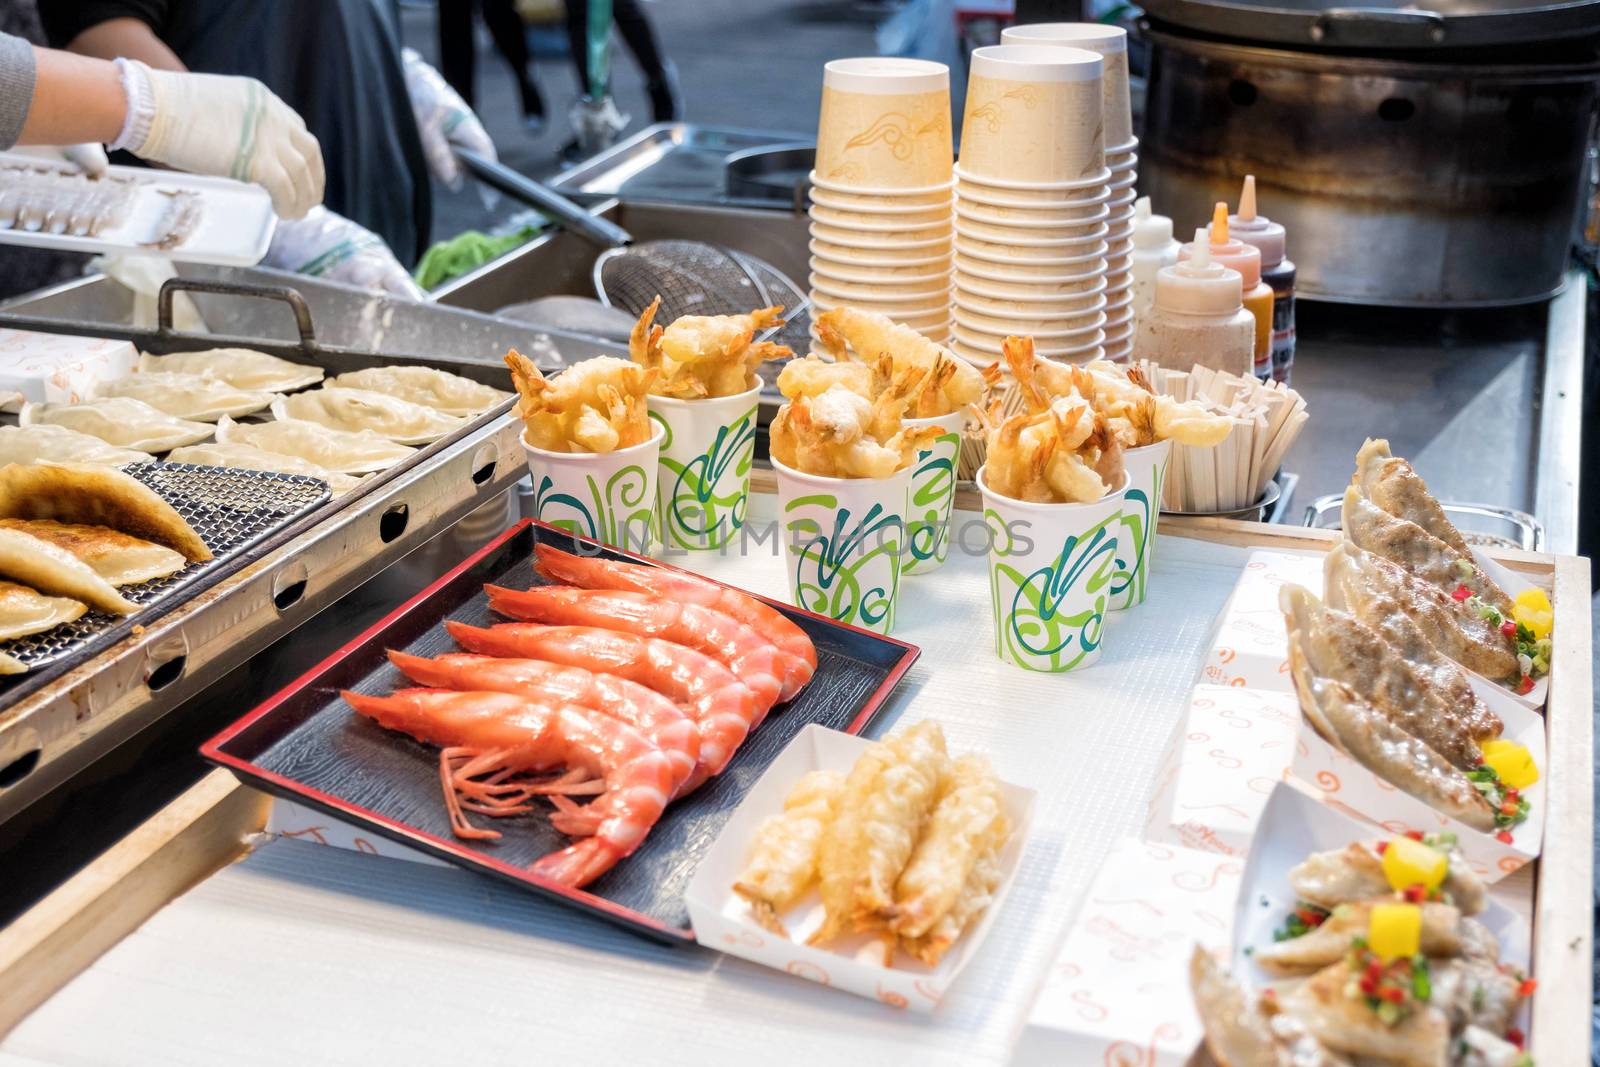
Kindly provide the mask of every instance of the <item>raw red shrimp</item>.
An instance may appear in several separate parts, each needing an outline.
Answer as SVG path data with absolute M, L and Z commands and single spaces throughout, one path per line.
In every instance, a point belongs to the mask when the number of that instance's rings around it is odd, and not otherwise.
M 388 659 L 417 685 L 458 690 L 504 692 L 543 702 L 577 705 L 616 717 L 640 730 L 673 761 L 675 786 L 682 786 L 698 764 L 700 740 L 697 724 L 676 703 L 648 687 L 608 674 L 597 674 L 586 669 L 537 659 L 510 659 L 481 655 L 449 654 L 429 659 L 390 650 Z
M 595 627 L 563 627 L 511 622 L 483 629 L 447 620 L 447 632 L 465 649 L 493 656 L 539 658 L 621 677 L 648 687 L 675 701 L 698 723 L 700 735 L 700 764 L 690 781 L 680 788 L 680 796 L 709 776 L 721 772 L 745 738 L 758 713 L 756 695 L 723 664 L 701 652 L 668 642 Z
M 585 838 L 539 859 L 530 867 L 533 873 L 564 885 L 580 888 L 635 850 L 659 818 L 674 788 L 670 759 L 639 731 L 617 719 L 578 707 L 541 704 L 507 693 L 405 689 L 385 698 L 344 691 L 341 696 L 362 715 L 441 749 L 441 772 L 453 829 L 463 837 L 499 836 L 470 826 L 461 809 L 480 810 L 486 814 L 507 815 L 529 810 L 524 802 L 542 790 L 507 780 L 516 774 L 565 767 L 602 778 L 605 791 L 583 808 L 566 801 L 549 819 L 556 830 Z M 462 801 L 461 794 L 483 800 Z M 490 790 L 474 790 L 487 783 Z
M 781 699 L 788 700 L 812 677 L 817 664 L 815 646 L 802 629 L 779 611 L 748 594 L 684 572 L 592 556 L 582 556 L 564 552 L 545 544 L 535 548 L 538 572 L 552 579 L 585 588 L 640 592 L 716 610 L 752 628 L 785 655 L 786 671 Z
M 516 618 L 558 625 L 598 626 L 665 640 L 699 650 L 728 666 L 757 696 L 758 715 L 752 729 L 781 696 L 785 671 L 781 652 L 756 631 L 724 614 L 693 604 L 685 604 L 647 593 L 582 589 L 564 586 L 541 586 L 522 591 L 487 585 L 491 610 Z

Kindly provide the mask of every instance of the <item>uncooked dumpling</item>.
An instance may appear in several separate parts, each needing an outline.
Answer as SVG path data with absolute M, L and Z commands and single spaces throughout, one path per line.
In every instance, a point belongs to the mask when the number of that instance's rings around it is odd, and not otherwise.
M 176 353 L 162 356 L 143 353 L 140 359 L 140 371 L 145 372 L 180 373 L 205 375 L 239 389 L 284 392 L 316 384 L 324 378 L 324 371 L 319 367 L 296 363 L 265 353 L 243 348 L 220 348 L 197 352 Z
M 87 565 L 63 549 L 18 530 L 0 528 L 0 575 L 50 595 L 75 599 L 100 610 L 125 615 L 138 610 L 138 606 L 122 597 L 114 587 Z
M 263 410 L 271 404 L 276 394 L 268 391 L 239 389 L 222 381 L 199 374 L 146 372 L 100 383 L 96 388 L 96 398 L 126 397 L 140 400 L 174 417 L 210 423 L 225 415 L 240 416 Z
M 88 610 L 82 602 L 66 597 L 46 596 L 29 587 L 7 581 L 0 581 L 0 640 L 7 640 L 42 632 L 80 617 Z
M 333 496 L 341 496 L 360 484 L 360 479 L 330 471 L 298 457 L 266 451 L 249 444 L 234 442 L 212 442 L 177 449 L 166 458 L 168 462 L 303 475 L 320 479 L 328 484 Z
M 0 518 L 0 529 L 14 529 L 38 538 L 66 551 L 86 564 L 113 586 L 131 585 L 166 577 L 179 571 L 187 564 L 185 558 L 173 549 L 128 535 L 104 526 L 63 523 L 52 520 L 31 520 Z
M 329 381 L 329 385 L 375 391 L 425 406 L 446 414 L 461 416 L 475 415 L 511 398 L 512 393 L 484 385 L 462 376 L 429 367 L 391 365 L 371 368 L 339 375 Z
M 8 465 L 0 468 L 0 518 L 53 519 L 62 522 L 104 526 L 175 549 L 193 563 L 211 559 L 211 553 L 187 521 L 155 491 L 127 474 L 109 468 L 67 464 Z
M 370 430 L 348 431 L 332 429 L 319 423 L 298 419 L 282 419 L 260 423 L 238 423 L 225 417 L 217 423 L 216 434 L 218 442 L 245 444 L 265 451 L 298 458 L 328 471 L 349 474 L 363 474 L 382 470 L 409 457 L 416 450 L 410 446 L 398 444 Z
M 32 463 L 42 461 L 86 463 L 121 467 L 132 463 L 151 462 L 153 457 L 141 451 L 113 446 L 94 436 L 56 425 L 38 424 L 26 426 L 0 426 L 0 463 Z
M 371 390 L 324 386 L 319 389 L 279 398 L 272 405 L 273 414 L 280 419 L 303 419 L 335 429 L 349 431 L 370 430 L 401 444 L 426 444 L 444 437 L 465 425 L 467 420 L 442 414 L 424 406 Z
M 136 399 L 120 397 L 77 404 L 52 403 L 24 405 L 19 418 L 21 426 L 47 425 L 60 426 L 95 437 L 111 445 L 148 452 L 160 452 L 204 440 L 213 435 L 211 424 L 177 418 Z

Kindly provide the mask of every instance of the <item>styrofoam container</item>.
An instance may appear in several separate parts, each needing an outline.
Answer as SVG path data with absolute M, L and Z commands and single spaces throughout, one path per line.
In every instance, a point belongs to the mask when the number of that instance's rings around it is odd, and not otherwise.
M 924 269 L 936 264 L 949 264 L 951 260 L 951 249 L 946 241 L 946 247 L 906 248 L 875 247 L 869 248 L 850 246 L 813 238 L 807 246 L 812 255 L 840 264 L 870 267 L 884 266 L 895 267 L 920 267 Z
M 891 282 L 895 284 L 927 288 L 933 283 L 948 282 L 951 278 L 951 261 L 948 257 L 930 266 L 916 265 L 886 266 L 872 267 L 837 261 L 813 255 L 808 261 L 812 275 L 844 283 L 865 282 L 870 284 Z
M 871 741 L 812 725 L 805 726 L 751 786 L 702 859 L 684 895 L 697 941 L 706 947 L 893 1007 L 932 1013 L 961 972 L 982 947 L 1013 886 L 1028 837 L 1035 801 L 1034 791 L 1002 782 L 1002 801 L 1013 832 L 1000 855 L 1002 877 L 994 898 L 976 923 L 966 931 L 937 966 L 931 968 L 901 954 L 892 968 L 883 965 L 881 944 L 864 934 L 824 948 L 803 943 L 822 924 L 823 908 L 815 890 L 780 917 L 790 935 L 787 939 L 761 927 L 751 917 L 747 903 L 730 888 L 747 865 L 751 841 L 763 820 L 782 811 L 784 797 L 805 774 L 815 770 L 834 770 L 846 776 Z
M 813 221 L 809 229 L 813 238 L 848 247 L 869 249 L 936 249 L 949 246 L 952 230 L 949 222 L 930 227 L 884 231 L 829 225 Z M 932 254 L 925 250 L 923 254 Z

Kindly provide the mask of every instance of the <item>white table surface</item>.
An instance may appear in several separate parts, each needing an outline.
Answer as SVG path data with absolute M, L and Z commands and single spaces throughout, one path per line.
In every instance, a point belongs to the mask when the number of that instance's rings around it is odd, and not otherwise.
M 1147 603 L 1112 620 L 1099 664 L 1066 676 L 1029 674 L 995 659 L 985 559 L 954 551 L 943 570 L 903 582 L 897 634 L 924 650 L 871 733 L 930 717 L 943 722 L 952 751 L 986 751 L 1004 779 L 1038 790 L 1038 809 L 1017 882 L 988 942 L 932 1017 L 915 1015 L 695 947 L 664 947 L 469 872 L 353 853 L 299 841 L 272 840 L 169 905 L 18 1026 L 0 1045 L 0 1065 L 475 1063 L 802 1064 L 1003 1064 L 1079 895 L 1116 837 L 1138 833 L 1161 747 L 1185 707 L 1211 628 L 1249 552 L 1191 540 L 1161 538 Z M 704 573 L 761 592 L 785 596 L 783 569 L 767 544 L 756 555 L 693 561 Z M 754 521 L 770 517 L 771 497 L 755 498 Z

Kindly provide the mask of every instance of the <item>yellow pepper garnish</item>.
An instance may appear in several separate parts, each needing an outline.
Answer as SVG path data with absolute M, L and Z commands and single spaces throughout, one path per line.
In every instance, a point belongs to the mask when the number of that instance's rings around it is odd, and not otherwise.
M 1420 951 L 1422 919 L 1420 906 L 1408 903 L 1376 903 L 1371 907 L 1368 936 L 1368 948 L 1386 962 L 1399 958 L 1416 956 Z
M 1432 891 L 1442 884 L 1448 869 L 1448 861 L 1445 854 L 1411 838 L 1402 836 L 1393 838 L 1387 843 L 1381 859 L 1381 866 L 1389 885 L 1398 892 L 1420 884 L 1425 890 Z
M 1526 747 L 1513 741 L 1499 738 L 1482 742 L 1480 746 L 1485 765 L 1493 769 L 1503 784 L 1512 788 L 1523 790 L 1536 783 L 1540 776 L 1536 763 Z
M 1553 628 L 1553 609 L 1549 596 L 1541 589 L 1533 587 L 1520 592 L 1515 598 L 1513 615 L 1516 622 L 1527 627 L 1533 633 L 1536 640 L 1541 640 L 1549 636 Z

